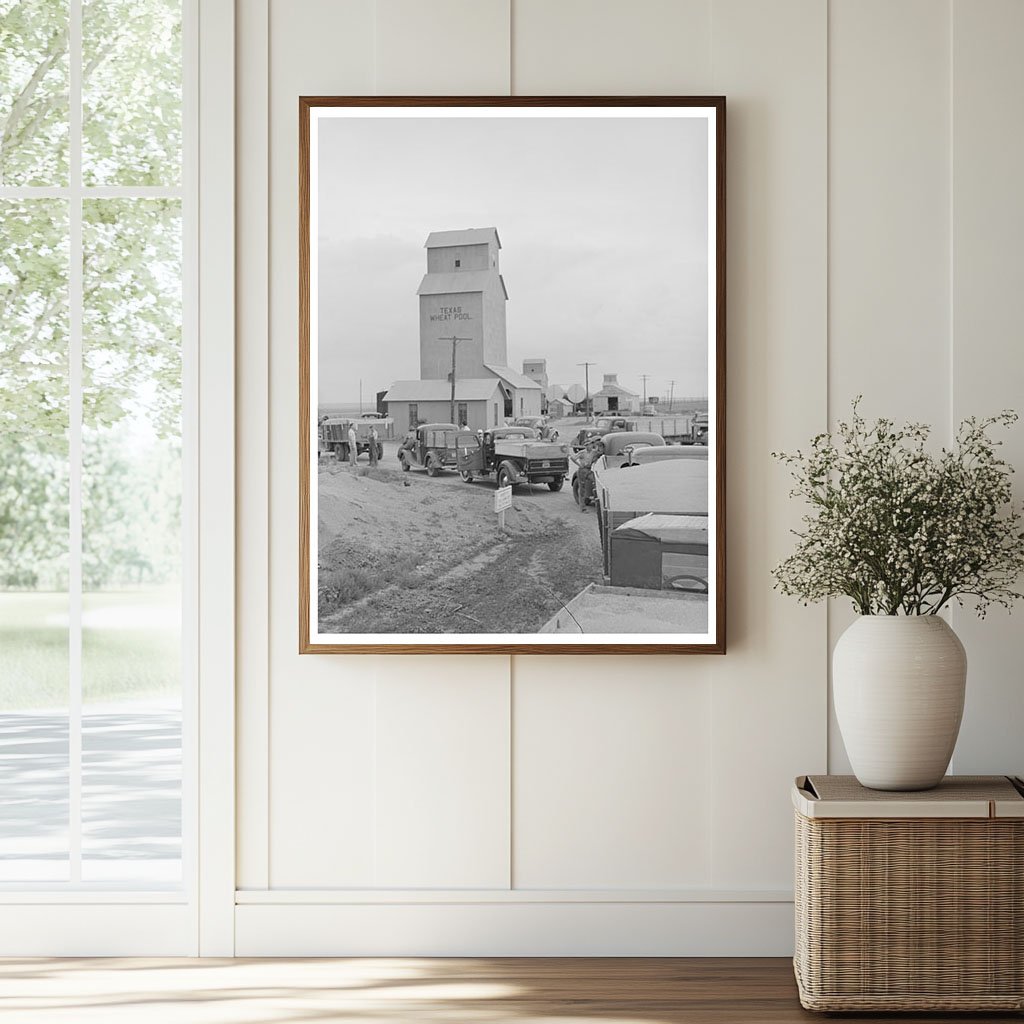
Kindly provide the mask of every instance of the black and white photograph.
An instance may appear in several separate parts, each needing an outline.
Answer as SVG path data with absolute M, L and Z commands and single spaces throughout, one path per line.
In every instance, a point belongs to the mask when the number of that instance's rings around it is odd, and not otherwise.
M 319 651 L 717 651 L 724 649 L 723 462 L 724 100 L 718 99 L 328 99 L 301 101 L 300 455 L 302 520 L 300 650 Z

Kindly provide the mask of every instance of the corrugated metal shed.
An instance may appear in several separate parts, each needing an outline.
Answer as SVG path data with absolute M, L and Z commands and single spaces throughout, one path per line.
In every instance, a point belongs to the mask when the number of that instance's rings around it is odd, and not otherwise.
M 388 391 L 384 401 L 391 402 L 416 402 L 449 401 L 451 396 L 451 386 L 448 380 L 408 380 L 395 382 Z M 488 401 L 500 390 L 500 381 L 492 379 L 465 379 L 456 381 L 455 401 Z
M 425 247 L 430 248 L 482 244 L 487 244 L 493 239 L 501 249 L 500 239 L 495 227 L 486 227 L 456 230 L 431 232 L 426 240 Z
M 484 363 L 485 367 L 503 381 L 513 387 L 520 389 L 530 389 L 541 390 L 541 385 L 537 382 L 505 366 L 494 365 Z

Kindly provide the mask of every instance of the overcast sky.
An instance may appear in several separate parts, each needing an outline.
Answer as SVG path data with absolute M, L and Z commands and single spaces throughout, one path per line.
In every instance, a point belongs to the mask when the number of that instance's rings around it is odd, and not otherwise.
M 707 394 L 707 124 L 703 119 L 523 118 L 322 118 L 319 122 L 319 402 L 357 402 L 361 377 L 365 402 L 396 379 L 419 378 L 418 286 L 427 267 L 424 243 L 430 231 L 495 226 L 502 242 L 500 265 L 507 289 L 508 363 L 519 371 L 524 358 L 547 358 L 550 382 L 566 385 L 583 381 L 582 361 L 590 361 L 592 391 L 605 373 L 617 373 L 620 384 L 641 393 L 641 373 L 649 374 L 648 393 L 667 394 L 669 380 L 676 379 L 675 396 Z

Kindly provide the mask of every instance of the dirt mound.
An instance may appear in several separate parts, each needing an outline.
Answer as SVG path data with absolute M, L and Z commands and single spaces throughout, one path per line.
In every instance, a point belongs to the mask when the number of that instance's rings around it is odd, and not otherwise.
M 548 517 L 527 502 L 508 512 L 505 533 L 500 533 L 493 509 L 493 487 L 465 484 L 456 477 L 433 479 L 424 475 L 383 469 L 360 469 L 354 473 L 346 466 L 325 466 L 319 472 L 319 607 L 321 614 L 337 611 L 387 586 L 419 586 L 446 573 L 454 567 L 518 536 L 531 536 L 544 531 Z

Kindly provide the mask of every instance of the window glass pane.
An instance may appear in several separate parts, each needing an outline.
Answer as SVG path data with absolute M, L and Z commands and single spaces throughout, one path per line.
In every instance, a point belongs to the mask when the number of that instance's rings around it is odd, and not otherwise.
M 68 480 L 68 228 L 66 203 L 56 200 L 0 200 L 0 881 L 66 879 L 68 875 Z
M 0 0 L 0 185 L 66 185 L 68 176 L 68 115 L 69 109 L 68 0 Z
M 86 184 L 148 185 L 170 186 L 180 184 L 182 132 L 181 0 L 83 0 L 83 179 Z
M 181 218 L 179 201 L 139 199 L 87 200 L 84 205 L 83 478 L 83 881 L 139 880 L 158 884 L 180 880 L 181 830 Z

